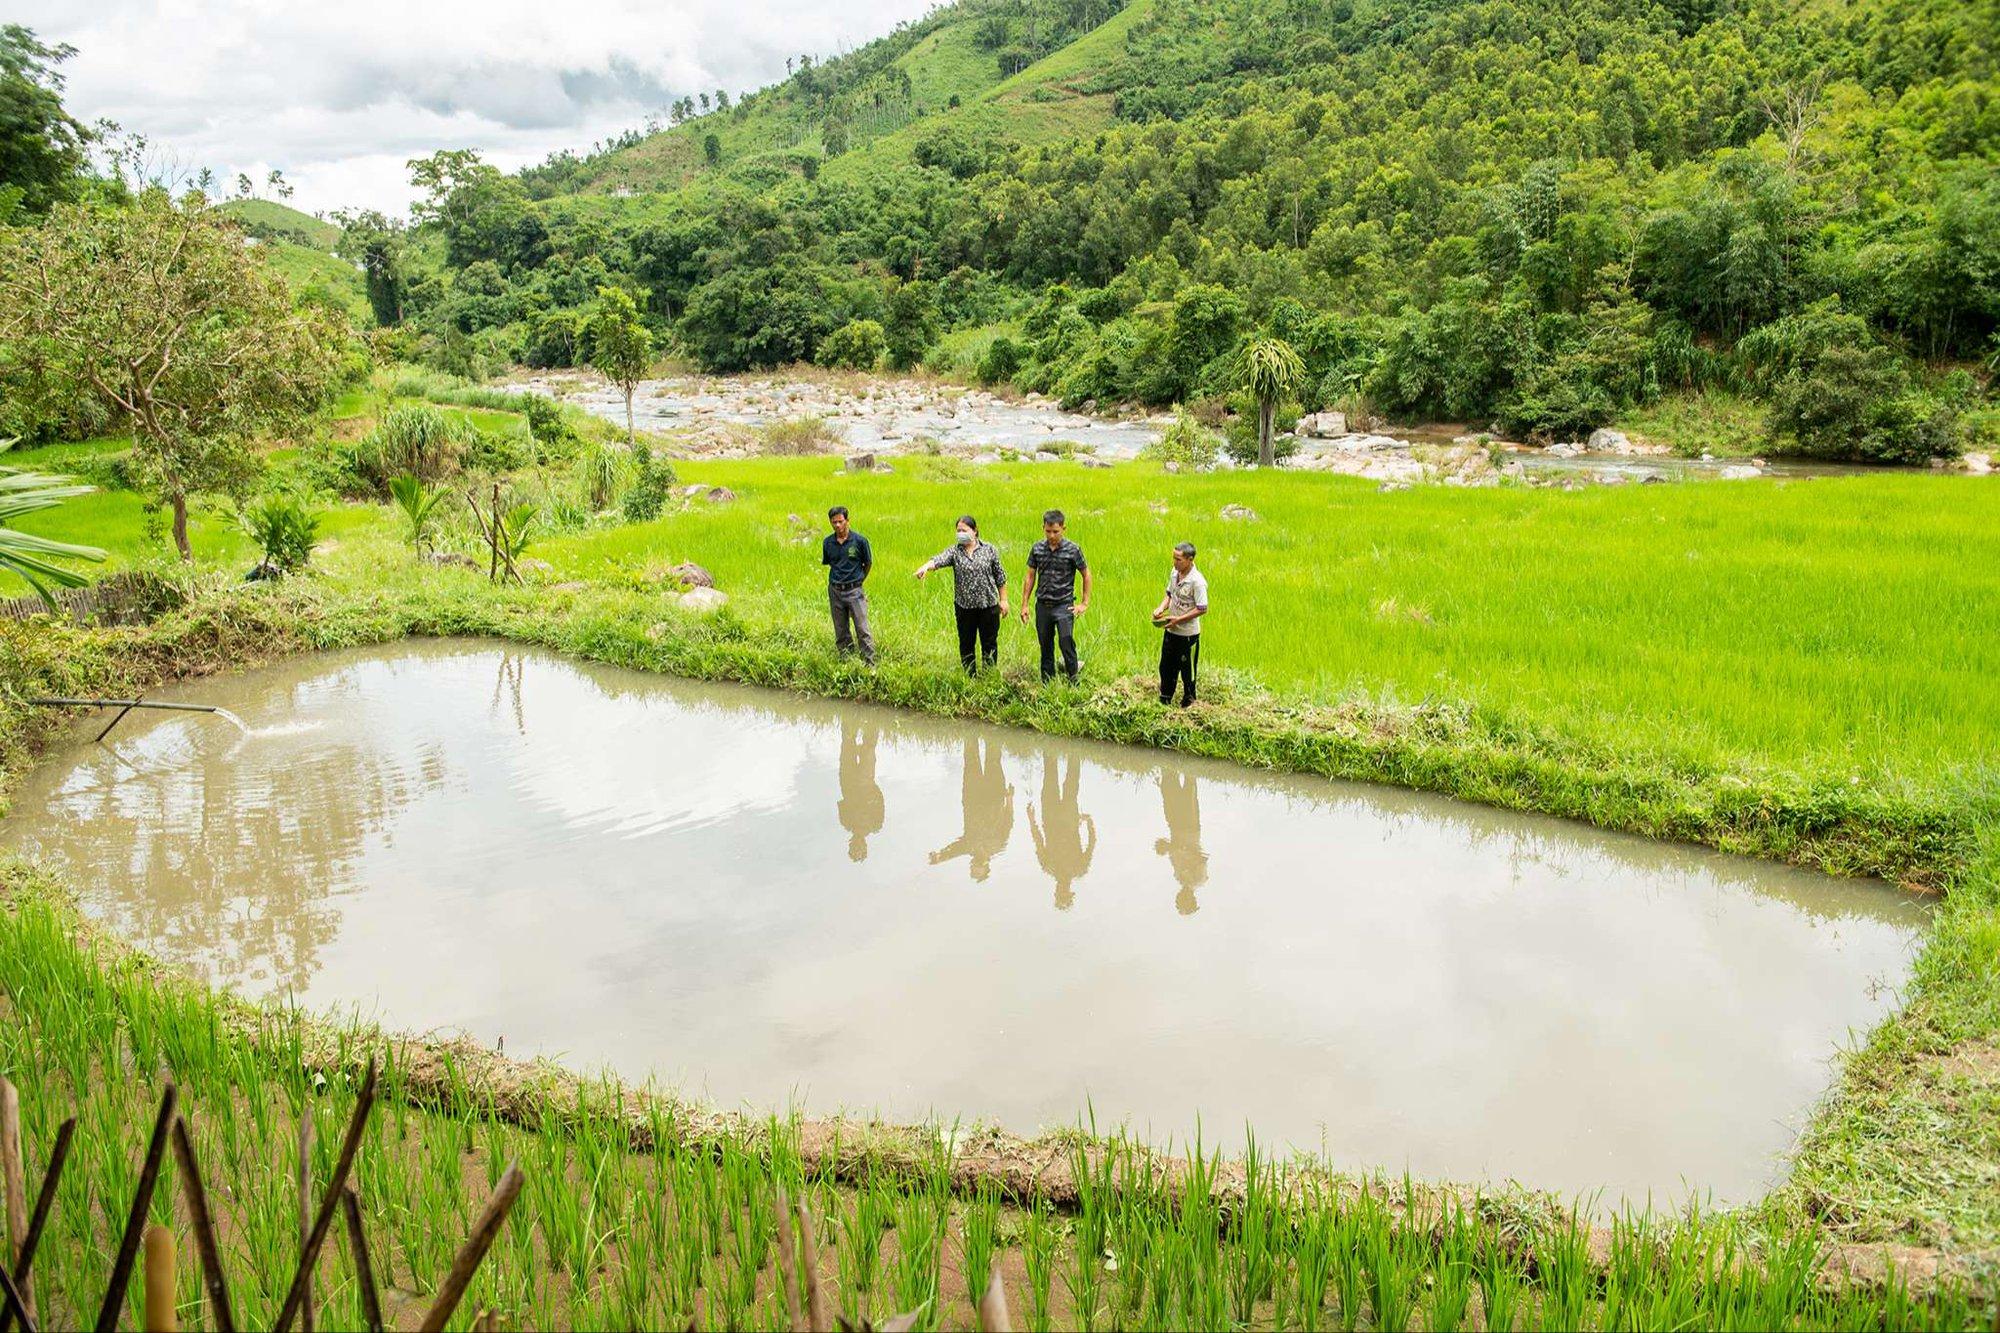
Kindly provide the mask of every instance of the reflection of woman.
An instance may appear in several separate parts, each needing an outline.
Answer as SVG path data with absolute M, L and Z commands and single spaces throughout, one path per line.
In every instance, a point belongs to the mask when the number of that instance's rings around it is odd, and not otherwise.
M 856 726 L 851 733 L 844 725 L 839 773 L 840 795 L 837 808 L 840 822 L 850 835 L 848 852 L 851 861 L 862 862 L 867 854 L 867 838 L 882 829 L 884 821 L 884 798 L 876 778 L 876 755 L 880 728 Z
M 1208 858 L 1201 846 L 1197 780 L 1192 774 L 1171 773 L 1162 769 L 1159 781 L 1169 836 L 1155 840 L 1156 853 L 1167 857 L 1180 890 L 1175 899 L 1177 911 L 1188 916 L 1199 909 L 1194 891 L 1206 882 Z
M 1004 850 L 1010 836 L 1014 816 L 1013 789 L 1005 780 L 1000 746 L 989 738 L 982 753 L 980 740 L 969 738 L 964 741 L 961 794 L 963 832 L 960 838 L 928 856 L 933 865 L 962 856 L 969 858 L 969 872 L 974 882 L 984 882 L 990 873 L 992 859 Z
M 1080 764 L 1073 755 L 1059 784 L 1055 756 L 1044 754 L 1041 790 L 1041 820 L 1033 803 L 1027 807 L 1031 831 L 1040 865 L 1055 883 L 1055 904 L 1059 910 L 1067 910 L 1074 901 L 1072 885 L 1089 871 L 1097 839 L 1093 818 L 1079 810 Z
M 934 570 L 951 566 L 954 576 L 954 603 L 960 660 L 968 674 L 977 674 L 980 657 L 989 668 L 997 664 L 997 633 L 1001 617 L 1007 613 L 1006 577 L 996 547 L 979 539 L 977 521 L 969 514 L 958 519 L 955 545 L 917 567 L 914 576 L 922 581 Z M 980 654 L 975 658 L 975 640 Z

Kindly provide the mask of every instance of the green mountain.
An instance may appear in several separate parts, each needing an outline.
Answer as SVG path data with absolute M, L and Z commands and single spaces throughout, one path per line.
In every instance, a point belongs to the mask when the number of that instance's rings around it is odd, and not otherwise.
M 1985 432 L 2000 316 L 2000 6 L 1921 0 L 1131 0 L 961 0 L 852 53 L 812 64 L 732 105 L 683 103 L 681 124 L 507 177 L 464 160 L 445 163 L 419 234 L 384 246 L 373 276 L 437 361 L 462 371 L 509 360 L 558 365 L 580 356 L 582 313 L 605 283 L 633 288 L 663 340 L 720 371 L 815 358 L 844 324 L 881 323 L 889 362 L 1013 382 L 1076 402 L 1220 400 L 1233 392 L 1236 348 L 1260 333 L 1286 338 L 1306 362 L 1297 405 L 1495 424 L 1507 431 L 1565 438 L 1687 398 L 1746 409 L 1785 449 L 1906 460 L 1955 451 Z

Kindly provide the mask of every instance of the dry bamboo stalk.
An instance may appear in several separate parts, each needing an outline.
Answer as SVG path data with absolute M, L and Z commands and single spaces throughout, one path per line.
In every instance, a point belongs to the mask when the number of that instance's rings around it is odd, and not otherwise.
M 5 1215 L 7 1243 L 0 1255 L 9 1269 L 17 1269 L 26 1246 L 29 1225 L 18 1093 L 12 1082 L 0 1076 L 0 1188 L 4 1188 Z M 31 1279 L 17 1276 L 17 1285 L 24 1314 L 31 1319 L 36 1312 Z
M 26 1295 L 36 1253 L 53 1206 L 56 1191 L 65 1169 L 77 1124 L 76 1117 L 70 1117 L 59 1125 L 48 1165 L 43 1174 L 36 1202 L 12 1275 L 16 1288 Z M 16 1315 L 11 1307 L 0 1301 L 0 1333 L 6 1333 Z
M 991 1272 L 986 1291 L 979 1299 L 977 1306 L 978 1323 L 981 1333 L 1011 1333 L 1011 1326 L 1001 1276 L 997 1268 Z
M 803 1203 L 797 1208 L 802 1246 L 802 1257 L 804 1266 L 809 1320 L 813 1333 L 832 1333 L 833 1326 L 827 1306 L 827 1298 L 819 1280 L 819 1262 L 815 1232 L 809 1207 Z
M 186 1120 L 176 1118 L 173 1134 L 173 1144 L 200 1263 L 214 1326 L 219 1333 L 235 1333 L 236 1328 L 220 1258 L 219 1245 L 210 1208 Z
M 377 1284 L 363 1226 L 358 1193 L 351 1184 L 343 1191 L 342 1202 L 352 1255 L 362 1300 L 364 1320 L 370 1333 L 383 1333 L 384 1327 Z
M 517 1163 L 510 1162 L 492 1195 L 455 1258 L 435 1298 L 420 1327 L 421 1333 L 441 1333 L 450 1319 L 518 1196 L 524 1182 L 524 1176 Z
M 310 1101 L 303 1104 L 299 1127 L 296 1179 L 298 1198 L 298 1228 L 302 1254 L 310 1239 L 314 1212 L 312 1194 L 312 1152 L 314 1144 L 315 1126 Z M 312 1264 L 306 1264 L 307 1278 L 301 1297 L 300 1326 L 304 1333 L 314 1333 L 316 1323 L 311 1276 Z
M 177 1115 L 178 1088 L 169 1081 L 165 1086 L 135 1193 L 102 1305 L 95 1325 L 96 1333 L 115 1333 L 144 1231 L 146 1218 L 166 1150 L 170 1128 Z
M 798 1288 L 792 1211 L 788 1194 L 783 1185 L 776 1185 L 776 1213 L 779 1280 L 784 1290 L 785 1301 L 792 1333 L 801 1333 L 804 1327 Z
M 144 1239 L 143 1317 L 146 1333 L 177 1333 L 175 1250 L 173 1232 L 159 1223 L 147 1226 Z
M 371 1056 L 354 1111 L 350 1119 L 335 1166 L 302 1249 L 299 1266 L 273 1325 L 273 1333 L 287 1333 L 299 1311 L 312 1269 L 331 1223 L 339 1195 L 347 1183 L 366 1123 L 375 1099 L 378 1072 L 376 1061 Z

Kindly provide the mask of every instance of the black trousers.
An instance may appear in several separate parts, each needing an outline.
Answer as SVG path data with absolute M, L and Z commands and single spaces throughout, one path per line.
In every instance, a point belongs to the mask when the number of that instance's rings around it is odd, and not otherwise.
M 983 657 L 984 664 L 990 668 L 997 664 L 997 638 L 1000 621 L 1000 611 L 997 605 L 979 608 L 955 607 L 955 613 L 960 660 L 963 667 L 969 674 L 977 674 L 979 658 Z M 975 657 L 975 643 L 979 650 L 979 657 Z
M 1079 675 L 1079 660 L 1075 644 L 1073 604 L 1067 603 L 1057 604 L 1036 600 L 1035 621 L 1040 652 L 1041 677 L 1045 681 L 1052 679 L 1055 673 L 1055 651 L 1059 640 L 1066 676 L 1073 682 Z
M 1171 701 L 1176 683 L 1183 683 L 1182 704 L 1191 704 L 1195 698 L 1200 635 L 1185 636 L 1164 632 L 1160 660 L 1160 702 L 1166 703 Z

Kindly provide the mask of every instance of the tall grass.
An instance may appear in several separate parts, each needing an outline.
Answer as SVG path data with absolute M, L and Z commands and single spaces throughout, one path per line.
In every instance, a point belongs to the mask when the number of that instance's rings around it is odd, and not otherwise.
M 575 576 L 666 552 L 708 566 L 751 622 L 817 631 L 817 553 L 788 544 L 786 518 L 845 502 L 887 575 L 949 546 L 956 515 L 973 512 L 1017 583 L 1043 508 L 1062 506 L 1095 571 L 1099 592 L 1079 634 L 1091 681 L 1151 671 L 1159 637 L 1146 620 L 1166 577 L 1172 542 L 1193 540 L 1214 601 L 1204 628 L 1203 668 L 1211 681 L 1266 689 L 1291 699 L 1464 699 L 1518 722 L 1617 747 L 1758 760 L 1800 771 L 1923 788 L 1990 775 L 2000 744 L 2000 617 L 2000 487 L 1955 478 L 1891 477 L 1594 489 L 1584 491 L 1418 488 L 1385 495 L 1354 479 L 1276 474 L 1172 476 L 1137 467 L 1095 471 L 1059 464 L 987 467 L 963 482 L 874 473 L 836 476 L 812 460 L 687 464 L 688 479 L 731 487 L 738 502 L 546 547 L 541 554 Z M 878 575 L 870 590 L 876 635 L 888 656 L 947 668 L 953 656 L 948 590 Z M 1011 621 L 1003 633 L 1003 658 L 1024 665 L 1032 643 Z M 1249 505 L 1256 520 L 1222 520 L 1224 504 Z M 1381 615 L 1390 603 L 1422 614 Z

